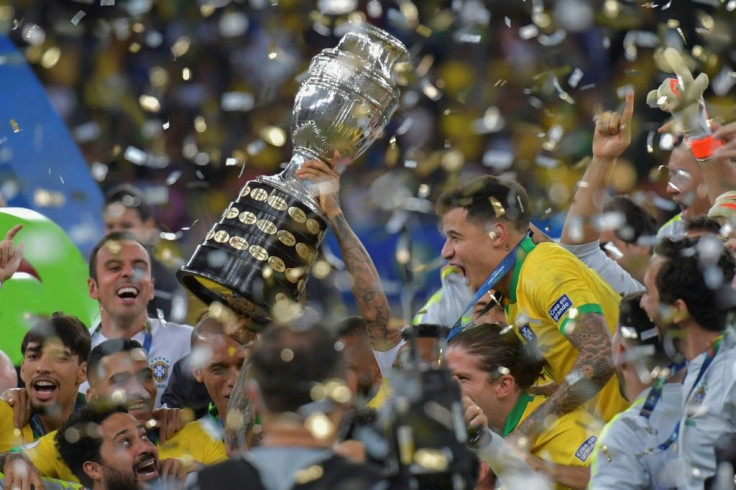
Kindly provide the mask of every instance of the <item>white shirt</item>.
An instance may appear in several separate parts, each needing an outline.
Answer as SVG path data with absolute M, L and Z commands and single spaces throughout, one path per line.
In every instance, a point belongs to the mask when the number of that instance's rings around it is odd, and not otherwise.
M 591 465 L 590 489 L 659 489 L 672 488 L 670 464 L 677 457 L 676 448 L 673 444 L 663 451 L 657 447 L 669 438 L 680 418 L 682 402 L 682 383 L 668 383 L 664 385 L 661 397 L 648 420 L 639 414 L 650 391 L 650 387 L 641 393 L 628 409 L 615 417 L 605 426 L 596 444 Z
M 734 370 L 736 363 L 736 333 L 730 332 L 724 339 L 720 348 L 710 365 L 695 386 L 695 382 L 706 358 L 707 353 L 701 354 L 688 363 L 688 371 L 683 384 L 683 405 L 681 416 L 679 437 L 677 442 L 679 465 L 682 471 L 679 489 L 702 489 L 705 479 L 715 474 L 716 464 L 714 448 L 717 438 L 722 434 L 736 432 L 736 377 Z
M 156 319 L 149 318 L 148 323 L 151 330 L 151 347 L 147 354 L 149 363 L 153 371 L 153 376 L 156 383 L 157 391 L 155 407 L 159 409 L 161 397 L 168 383 L 172 369 L 175 363 L 190 352 L 191 335 L 193 327 L 186 325 L 181 325 Z M 98 327 L 93 327 L 90 331 L 92 348 L 107 340 Z M 143 329 L 131 338 L 137 341 L 145 347 L 146 330 Z M 79 391 L 85 393 L 90 386 L 86 381 L 80 387 Z
M 617 292 L 622 295 L 634 292 L 644 291 L 644 286 L 630 275 L 619 263 L 607 256 L 605 252 L 600 248 L 600 239 L 592 242 L 577 245 L 558 243 L 564 248 L 575 255 L 578 259 L 591 269 L 597 272 L 600 277 L 604 280 Z

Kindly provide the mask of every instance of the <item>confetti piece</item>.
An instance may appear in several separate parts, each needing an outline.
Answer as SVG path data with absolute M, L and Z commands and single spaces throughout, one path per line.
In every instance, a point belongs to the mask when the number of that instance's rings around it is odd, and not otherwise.
M 568 85 L 573 88 L 577 87 L 578 84 L 582 78 L 584 74 L 582 70 L 578 68 L 575 68 L 575 69 L 568 79 Z
M 11 127 L 14 133 L 17 133 L 21 131 L 21 130 L 16 120 L 15 119 L 11 119 L 10 122 Z
M 76 26 L 79 22 L 86 14 L 83 10 L 79 10 L 73 17 L 71 20 L 71 23 Z
M 115 0 L 101 0 L 100 3 L 101 6 L 114 6 L 115 4 Z

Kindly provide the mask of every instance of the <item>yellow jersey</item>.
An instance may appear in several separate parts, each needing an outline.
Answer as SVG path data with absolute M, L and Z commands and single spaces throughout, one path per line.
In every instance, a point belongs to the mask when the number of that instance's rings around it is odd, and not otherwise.
M 602 279 L 572 254 L 553 242 L 546 242 L 535 245 L 528 236 L 521 243 L 511 279 L 509 298 L 504 300 L 507 323 L 516 327 L 517 333 L 524 342 L 535 340 L 548 365 L 547 371 L 552 380 L 560 384 L 570 372 L 577 359 L 579 351 L 565 337 L 575 326 L 575 319 L 579 314 L 596 313 L 603 315 L 610 331 L 613 336 L 618 319 L 618 308 L 621 297 Z M 617 377 L 613 375 L 610 380 L 586 406 L 606 422 L 629 406 L 620 392 Z
M 226 460 L 227 456 L 223 441 L 212 438 L 197 420 L 188 423 L 171 438 L 162 444 L 156 443 L 160 460 L 175 458 L 191 457 L 195 461 L 206 465 L 210 465 Z M 54 440 L 57 430 L 45 435 L 33 443 L 26 446 L 23 450 L 38 470 L 41 476 L 74 482 L 79 482 L 61 458 Z
M 544 427 L 529 452 L 533 455 L 549 463 L 567 466 L 579 466 L 586 467 L 590 465 L 592 454 L 599 434 L 603 426 L 600 420 L 582 407 L 576 409 L 556 419 Z M 526 393 L 522 393 L 506 419 L 503 435 L 505 437 L 510 433 L 540 405 L 547 399 L 543 396 L 533 396 Z M 568 487 L 556 485 L 556 489 L 563 489 Z
M 13 424 L 13 409 L 5 400 L 0 400 L 0 453 L 9 451 L 17 446 L 21 446 L 34 441 L 34 436 L 30 424 L 26 424 L 21 430 L 16 429 Z

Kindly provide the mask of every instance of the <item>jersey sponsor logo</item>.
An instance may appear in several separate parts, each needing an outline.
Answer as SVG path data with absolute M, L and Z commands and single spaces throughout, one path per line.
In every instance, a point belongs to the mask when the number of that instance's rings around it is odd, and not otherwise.
M 167 379 L 169 372 L 169 368 L 170 364 L 168 359 L 161 357 L 155 357 L 149 362 L 153 372 L 153 376 L 154 380 L 158 383 L 163 383 Z
M 529 325 L 530 324 L 524 324 L 519 328 L 520 332 L 523 337 L 527 342 L 531 342 L 536 340 L 536 336 L 535 334 Z
M 548 311 L 549 316 L 557 323 L 562 317 L 572 306 L 572 302 L 567 294 L 563 294 L 552 306 Z
M 579 459 L 581 462 L 585 462 L 592 452 L 595 446 L 597 440 L 597 436 L 592 436 L 589 438 L 580 445 L 575 454 L 575 457 Z

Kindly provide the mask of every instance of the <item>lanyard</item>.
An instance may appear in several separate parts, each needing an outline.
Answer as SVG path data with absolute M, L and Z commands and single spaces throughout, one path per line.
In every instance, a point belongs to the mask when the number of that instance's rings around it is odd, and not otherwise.
M 144 341 L 142 346 L 146 353 L 149 354 L 151 349 L 152 341 L 152 336 L 150 323 L 146 322 L 144 326 Z M 91 336 L 94 336 L 100 334 L 102 328 L 100 323 L 95 329 Z
M 446 341 L 448 342 L 472 324 L 472 320 L 463 324 L 463 318 L 485 294 L 489 292 L 497 282 L 512 270 L 515 265 L 517 256 L 517 251 L 524 240 L 532 235 L 531 230 L 508 252 L 504 258 L 498 265 L 489 275 L 477 291 L 449 332 Z
M 677 364 L 671 363 L 665 372 L 658 377 L 652 387 L 640 411 L 640 416 L 641 416 L 648 420 L 661 398 L 665 384 L 669 378 L 673 376 L 686 366 L 686 362 L 683 361 Z
M 224 430 L 224 425 L 222 420 L 219 416 L 219 411 L 214 403 L 210 403 L 208 407 L 207 415 L 222 429 Z
M 713 342 L 707 352 L 705 358 L 694 383 L 686 397 L 683 400 L 685 405 L 696 387 L 703 377 L 719 350 L 726 332 L 719 335 Z M 657 446 L 657 449 L 664 451 L 668 449 L 678 439 L 681 423 L 679 420 L 675 426 L 671 434 L 667 440 Z
M 34 441 L 45 435 L 46 433 L 38 413 L 33 413 L 29 421 L 32 430 Z M 85 403 L 85 399 L 84 395 L 80 394 L 77 397 L 74 408 L 72 413 L 75 413 L 80 410 Z

